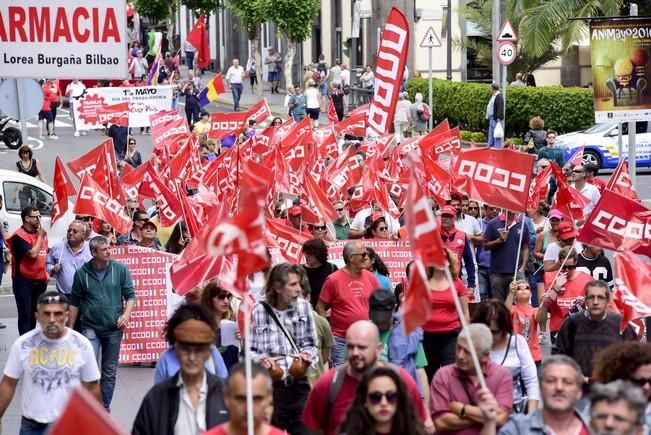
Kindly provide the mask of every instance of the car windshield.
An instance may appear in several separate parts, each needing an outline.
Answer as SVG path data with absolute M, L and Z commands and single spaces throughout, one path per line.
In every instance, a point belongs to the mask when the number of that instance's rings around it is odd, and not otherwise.
M 589 134 L 602 133 L 608 131 L 614 127 L 616 126 L 616 124 L 608 123 L 605 123 L 601 124 L 597 124 L 584 131 L 582 133 Z

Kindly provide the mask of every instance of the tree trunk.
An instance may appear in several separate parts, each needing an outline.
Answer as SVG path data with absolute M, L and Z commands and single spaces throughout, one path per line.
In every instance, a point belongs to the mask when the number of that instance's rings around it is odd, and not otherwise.
M 296 44 L 298 43 L 288 40 L 287 47 L 287 52 L 285 57 L 284 70 L 284 75 L 286 82 L 286 89 L 290 89 L 293 85 L 293 76 L 292 71 L 293 63 L 296 51 Z
M 250 38 L 254 58 L 257 66 L 256 71 L 257 79 L 257 87 L 256 92 L 257 96 L 261 99 L 263 98 L 263 82 L 262 65 L 260 45 L 260 33 L 261 25 L 257 23 L 256 28 L 255 36 L 251 39 Z
M 167 27 L 168 50 L 173 56 L 176 54 L 174 48 L 175 25 L 176 23 L 176 14 L 175 1 L 169 1 L 167 7 L 168 5 L 168 17 L 166 21 Z

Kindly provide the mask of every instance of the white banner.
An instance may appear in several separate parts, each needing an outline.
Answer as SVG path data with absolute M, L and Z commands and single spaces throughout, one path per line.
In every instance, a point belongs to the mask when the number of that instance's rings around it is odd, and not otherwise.
M 103 107 L 125 102 L 129 102 L 129 127 L 150 127 L 149 115 L 162 111 L 171 110 L 173 98 L 173 86 L 149 86 L 147 87 L 121 87 L 87 88 L 85 96 L 76 102 L 74 112 L 75 124 L 78 130 L 89 130 L 103 128 L 98 119 L 97 110 Z
M 21 0 L 21 1 L 0 1 L 0 77 L 35 78 L 49 78 L 118 79 L 127 77 L 126 1 L 122 0 L 93 0 L 82 2 L 75 0 Z

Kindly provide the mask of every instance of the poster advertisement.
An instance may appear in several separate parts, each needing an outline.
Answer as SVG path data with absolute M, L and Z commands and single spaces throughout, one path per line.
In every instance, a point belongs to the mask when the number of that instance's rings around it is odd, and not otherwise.
M 150 121 L 149 116 L 162 111 L 171 110 L 173 98 L 173 86 L 148 86 L 146 87 L 117 87 L 87 88 L 85 96 L 74 103 L 74 111 L 75 124 L 78 130 L 90 130 L 104 128 L 100 119 L 105 114 L 108 108 L 115 107 L 120 103 L 128 103 L 129 116 L 128 127 L 150 127 Z
M 651 47 L 651 18 L 625 19 L 596 19 L 591 21 L 590 28 L 591 60 L 593 79 L 595 118 L 596 123 L 624 122 L 648 120 L 651 116 L 651 89 L 649 89 L 649 81 L 651 77 L 651 66 L 649 62 Z

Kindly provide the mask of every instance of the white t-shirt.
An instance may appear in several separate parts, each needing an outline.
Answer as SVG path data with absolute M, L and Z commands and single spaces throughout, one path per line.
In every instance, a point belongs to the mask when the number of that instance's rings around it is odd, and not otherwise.
M 553 242 L 548 245 L 544 255 L 543 261 L 558 261 L 561 248 L 557 242 Z M 574 250 L 579 254 L 583 249 L 581 243 L 576 242 L 574 246 Z
M 4 371 L 4 375 L 14 379 L 22 378 L 21 403 L 23 416 L 41 423 L 51 423 L 58 419 L 72 390 L 83 382 L 92 382 L 100 379 L 100 374 L 90 341 L 79 333 L 66 327 L 67 332 L 62 338 L 54 340 L 47 338 L 39 328 L 30 331 L 19 337 L 12 345 Z
M 347 70 L 342 70 L 340 74 L 341 74 L 341 80 L 342 86 L 345 85 L 350 85 L 350 70 L 346 69 Z
M 584 217 L 590 214 L 598 201 L 599 201 L 601 195 L 597 187 L 594 185 L 586 182 L 585 187 L 579 192 L 584 196 L 589 199 L 590 203 L 583 209 Z
M 320 102 L 319 98 L 320 96 L 318 88 L 314 87 L 307 87 L 304 92 L 306 99 L 306 108 L 311 109 L 320 108 Z
M 227 70 L 227 73 L 225 79 L 231 83 L 232 84 L 242 84 L 243 77 L 245 72 L 243 67 L 241 66 L 236 67 L 232 66 Z
M 476 218 L 469 215 L 462 214 L 461 218 L 456 220 L 455 227 L 468 235 L 468 239 L 474 252 L 474 242 L 470 241 L 470 237 L 482 234 L 482 231 L 479 223 Z
M 342 71 L 341 67 L 337 65 L 334 65 L 330 70 L 330 72 L 331 82 L 335 84 L 340 84 L 342 83 L 342 79 L 341 75 Z
M 366 208 L 368 209 L 361 210 L 356 214 L 354 219 L 350 226 L 351 229 L 358 230 L 364 230 L 365 228 L 366 219 L 372 214 L 372 208 Z M 384 214 L 385 220 L 389 228 L 389 234 L 397 234 L 400 229 L 400 225 L 399 221 L 391 216 L 390 214 L 385 212 Z

